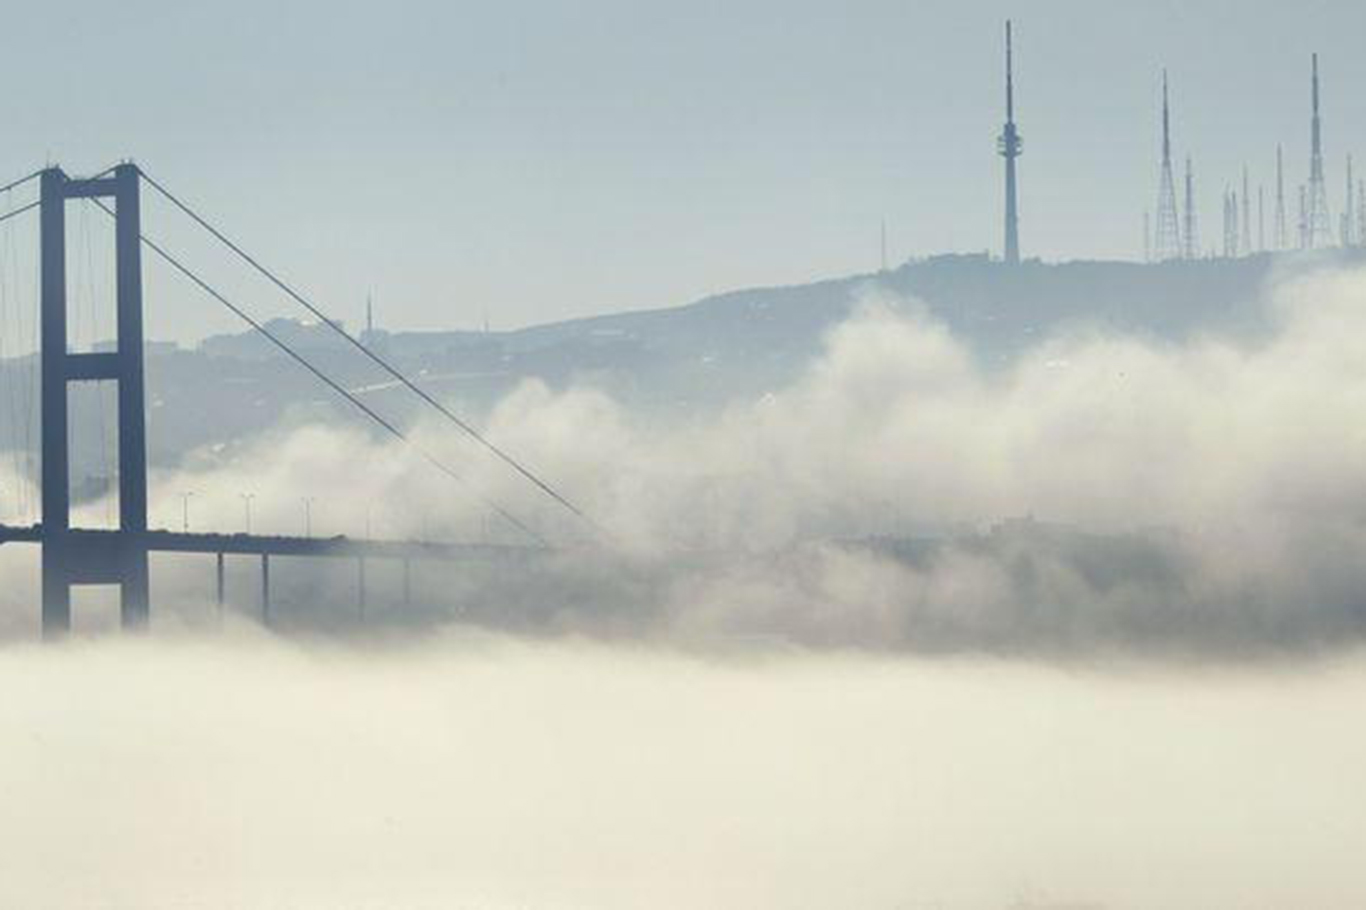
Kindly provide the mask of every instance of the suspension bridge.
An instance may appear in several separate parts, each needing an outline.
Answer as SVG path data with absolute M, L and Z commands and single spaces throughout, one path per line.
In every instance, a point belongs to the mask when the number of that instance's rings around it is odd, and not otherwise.
M 215 557 L 217 603 L 225 600 L 225 560 L 230 556 L 260 559 L 260 615 L 271 621 L 271 557 L 322 557 L 355 561 L 358 599 L 363 608 L 367 595 L 366 561 L 389 560 L 403 564 L 403 601 L 411 598 L 410 567 L 414 561 L 493 560 L 515 562 L 546 552 L 550 543 L 526 520 L 483 494 L 465 474 L 349 389 L 304 352 L 296 349 L 143 229 L 141 200 L 148 187 L 196 227 L 330 330 L 429 411 L 595 536 L 599 529 L 586 514 L 557 489 L 360 340 L 167 187 L 134 163 L 123 163 L 88 177 L 72 177 L 56 166 L 37 171 L 0 187 L 5 195 L 36 181 L 39 198 L 0 214 L 0 225 L 14 222 L 36 210 L 38 226 L 39 521 L 25 525 L 0 524 L 0 543 L 28 543 L 41 547 L 41 626 L 44 638 L 60 637 L 71 629 L 71 591 L 75 585 L 106 585 L 118 588 L 121 624 L 126 630 L 146 627 L 151 614 L 149 554 L 188 553 Z M 251 328 L 377 428 L 413 450 L 434 473 L 459 486 L 523 537 L 523 544 L 479 544 L 359 538 L 177 532 L 149 527 L 143 312 L 143 252 L 149 253 Z M 69 389 L 81 383 L 114 383 L 117 395 L 117 520 L 112 528 L 73 527 Z M 114 222 L 114 349 L 72 353 L 68 328 L 67 209 L 72 202 L 92 206 Z

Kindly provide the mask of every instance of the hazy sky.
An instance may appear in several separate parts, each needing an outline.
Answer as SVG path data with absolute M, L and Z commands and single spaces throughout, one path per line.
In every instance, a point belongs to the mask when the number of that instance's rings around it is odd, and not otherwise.
M 487 317 L 495 328 L 616 309 L 674 304 L 737 286 L 796 282 L 875 267 L 880 217 L 887 217 L 894 257 L 999 247 L 1000 166 L 993 149 L 1001 118 L 1001 19 L 1017 19 L 1024 253 L 1050 258 L 1135 256 L 1141 249 L 1141 217 L 1155 196 L 1157 72 L 1171 69 L 1176 150 L 1195 155 L 1206 246 L 1219 241 L 1218 196 L 1247 160 L 1256 180 L 1270 181 L 1275 142 L 1284 141 L 1292 190 L 1307 168 L 1308 53 L 1322 53 L 1331 204 L 1340 210 L 1343 155 L 1366 150 L 1366 96 L 1347 87 L 1366 84 L 1366 6 L 1356 2 L 1034 2 L 619 2 L 466 4 L 445 2 L 184 4 L 128 0 L 120 4 L 19 5 L 7 11 L 0 68 L 11 90 L 1 110 L 0 172 L 17 175 L 48 158 L 80 172 L 132 155 L 348 321 L 361 316 L 366 288 L 374 288 L 388 327 L 473 327 Z M 186 338 L 231 325 L 182 285 L 149 277 L 152 333 Z M 183 236 L 179 222 L 149 203 L 147 230 L 174 241 Z

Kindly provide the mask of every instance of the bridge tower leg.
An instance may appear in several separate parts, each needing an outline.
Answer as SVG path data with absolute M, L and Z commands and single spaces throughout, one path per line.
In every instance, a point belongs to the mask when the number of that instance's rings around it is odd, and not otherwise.
M 65 176 L 59 169 L 49 169 L 40 176 L 40 369 L 41 395 L 42 629 L 45 637 L 57 635 L 70 628 L 70 583 L 68 575 L 69 488 L 68 403 L 66 383 L 67 331 L 65 230 Z
M 70 178 L 58 168 L 50 168 L 41 175 L 41 331 L 42 627 L 45 638 L 59 636 L 70 629 L 70 588 L 74 583 L 117 584 L 121 592 L 121 617 L 124 628 L 145 628 L 149 617 L 149 569 L 145 533 L 147 529 L 147 494 L 139 179 L 137 166 L 124 163 L 109 175 L 86 180 Z M 117 350 L 112 353 L 69 353 L 67 331 L 65 212 L 68 199 L 108 198 L 114 201 L 116 228 L 116 266 Z M 70 528 L 70 467 L 68 413 L 68 384 L 81 381 L 114 381 L 118 387 L 118 420 L 119 533 L 114 544 L 86 537 Z

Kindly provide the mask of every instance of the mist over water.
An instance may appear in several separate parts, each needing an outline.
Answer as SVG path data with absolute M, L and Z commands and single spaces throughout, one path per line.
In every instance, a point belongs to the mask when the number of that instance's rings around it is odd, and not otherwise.
M 420 609 L 404 614 L 378 590 L 368 630 L 355 634 L 353 594 L 327 570 L 300 581 L 275 633 L 255 624 L 250 580 L 239 580 L 222 629 L 209 603 L 211 560 L 154 561 L 155 635 L 145 641 L 81 636 L 57 649 L 24 644 L 36 626 L 36 561 L 20 547 L 0 551 L 0 906 L 379 908 L 464 907 L 1003 907 L 1022 894 L 1134 907 L 1361 906 L 1366 895 L 1356 856 L 1366 835 L 1366 742 L 1351 722 L 1366 690 L 1361 640 L 1366 627 L 1366 436 L 1356 429 L 1366 396 L 1366 274 L 1327 271 L 1275 284 L 1263 301 L 1275 330 L 1253 341 L 1212 336 L 1181 344 L 1080 329 L 1047 339 L 1009 367 L 978 363 L 969 348 L 906 301 L 870 296 L 798 383 L 680 426 L 626 411 L 603 388 L 524 385 L 489 417 L 490 435 L 552 479 L 610 531 L 597 542 L 435 426 L 418 428 L 423 444 L 468 467 L 475 485 L 569 546 L 526 570 L 468 565 L 424 569 Z M 352 430 L 317 426 L 282 431 L 227 453 L 194 452 L 180 471 L 154 479 L 153 523 L 176 527 L 182 490 L 195 490 L 195 527 L 239 530 L 243 490 L 256 493 L 255 531 L 298 534 L 298 496 L 317 495 L 316 533 L 515 541 L 475 500 L 437 481 L 409 454 Z
M 80 643 L 61 650 L 10 649 L 0 665 L 5 815 L 0 820 L 0 898 L 7 906 L 120 908 L 773 907 L 1004 907 L 1023 894 L 1100 901 L 1111 907 L 1359 906 L 1366 893 L 1356 857 L 1366 830 L 1366 741 L 1347 723 L 1366 693 L 1366 665 L 1357 657 L 1288 672 L 1063 671 L 1024 663 L 904 660 L 827 652 L 710 661 L 627 647 L 452 637 L 380 653 L 284 642 L 244 634 L 211 644 L 169 641 Z

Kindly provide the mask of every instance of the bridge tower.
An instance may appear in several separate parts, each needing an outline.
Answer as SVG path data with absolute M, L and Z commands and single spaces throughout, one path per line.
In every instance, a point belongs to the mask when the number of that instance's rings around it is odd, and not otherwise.
M 121 596 L 121 618 L 124 628 L 144 628 L 149 616 L 149 577 L 147 539 L 147 495 L 139 171 L 134 164 L 122 164 L 103 177 L 76 180 L 55 167 L 42 172 L 40 201 L 41 275 L 41 331 L 42 627 L 45 638 L 68 632 L 71 622 L 71 586 L 79 584 L 119 585 Z M 67 320 L 66 203 L 79 198 L 112 199 L 115 217 L 116 300 L 117 346 L 113 353 L 71 353 L 68 349 Z M 68 387 L 72 382 L 111 381 L 118 385 L 119 535 L 84 534 L 70 525 Z

